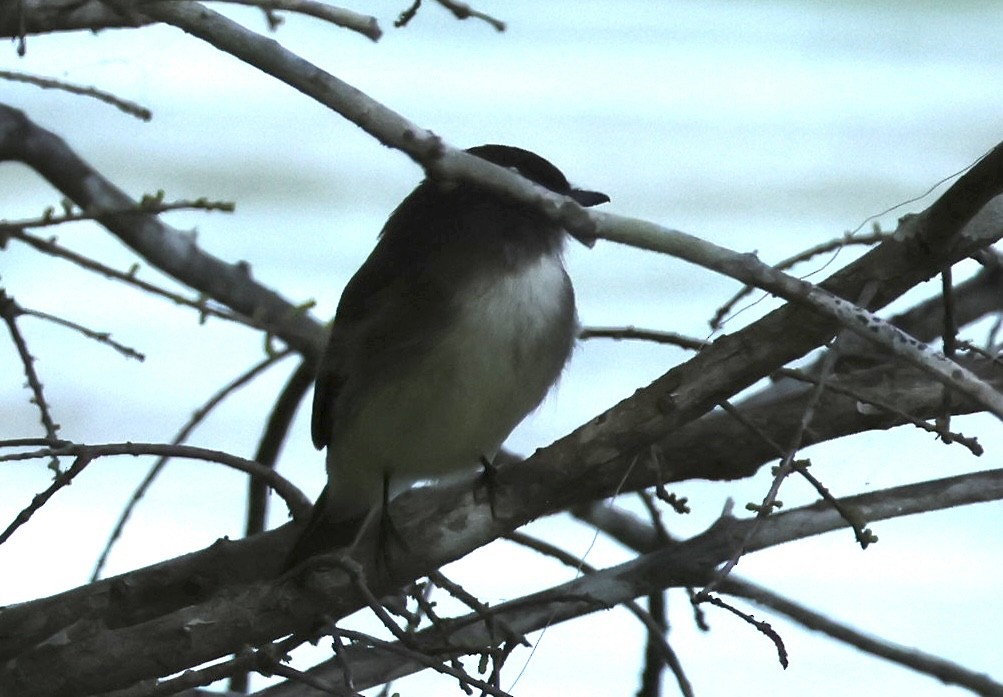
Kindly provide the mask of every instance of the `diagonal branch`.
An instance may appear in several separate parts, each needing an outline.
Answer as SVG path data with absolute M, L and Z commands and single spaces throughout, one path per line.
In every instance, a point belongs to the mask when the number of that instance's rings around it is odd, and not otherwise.
M 21 36 L 22 29 L 25 34 L 40 34 L 58 31 L 86 30 L 97 31 L 110 28 L 141 27 L 155 21 L 139 12 L 119 13 L 100 0 L 21 0 L 0 5 L 0 37 L 12 38 Z M 260 7 L 267 10 L 289 11 L 314 17 L 360 34 L 375 42 L 383 35 L 378 22 L 374 17 L 313 0 L 220 0 Z
M 831 619 L 798 603 L 733 574 L 721 583 L 720 592 L 748 599 L 783 615 L 811 630 L 818 631 L 867 652 L 938 679 L 945 683 L 959 685 L 982 695 L 1003 694 L 1003 686 L 986 676 L 947 660 L 868 635 L 845 624 Z M 629 513 L 596 503 L 574 511 L 577 517 L 605 532 L 621 543 L 639 552 L 649 552 L 663 545 L 655 528 Z
M 518 632 L 528 633 L 599 610 L 610 608 L 659 589 L 706 583 L 716 566 L 744 536 L 755 520 L 725 517 L 699 536 L 670 546 L 657 545 L 654 532 L 642 549 L 654 550 L 624 564 L 599 571 L 537 593 L 492 607 L 494 623 L 503 622 Z M 1003 497 L 1003 470 L 884 490 L 845 499 L 844 504 L 857 508 L 868 520 L 886 519 L 923 511 L 933 496 L 945 507 Z M 444 623 L 451 634 L 442 638 L 443 626 L 420 632 L 410 640 L 426 648 L 441 660 L 477 652 L 498 643 L 499 638 L 484 617 L 474 613 Z M 827 506 L 817 504 L 769 517 L 754 538 L 752 548 L 759 550 L 846 526 Z M 345 659 L 351 663 L 355 688 L 360 690 L 382 684 L 391 674 L 395 679 L 424 669 L 423 663 L 404 659 L 392 652 L 349 648 Z M 963 686 L 999 684 L 990 679 L 962 670 L 933 672 L 935 676 Z M 342 669 L 331 659 L 306 672 L 335 685 L 342 685 Z M 256 697 L 291 697 L 290 687 L 281 685 L 258 692 Z M 738 582 L 730 581 L 729 593 L 743 589 Z M 988 485 L 985 500 L 979 490 Z
M 129 197 L 81 159 L 56 135 L 32 123 L 22 112 L 0 104 L 0 162 L 10 160 L 22 162 L 33 168 L 54 186 L 86 212 L 95 213 L 98 221 L 151 264 L 185 284 L 221 302 L 248 318 L 257 326 L 279 337 L 293 348 L 307 356 L 318 355 L 325 335 L 321 326 L 298 307 L 252 279 L 246 263 L 230 264 L 200 249 L 193 236 L 164 224 L 158 216 L 143 211 L 139 203 Z M 100 211 L 117 211 L 104 215 Z
M 233 588 L 198 605 L 186 605 L 172 614 L 131 625 L 95 623 L 93 616 L 65 631 L 82 638 L 69 644 L 50 643 L 20 654 L 0 669 L 0 691 L 27 697 L 58 697 L 104 691 L 182 669 L 232 652 L 241 645 L 266 643 L 273 638 L 311 626 L 317 616 L 340 617 L 359 608 L 353 580 L 338 568 L 313 570 L 304 579 L 295 576 Z M 721 519 L 705 533 L 672 547 L 496 608 L 498 620 L 523 633 L 615 605 L 662 588 L 696 585 L 707 581 L 714 568 L 740 544 L 753 520 Z M 900 487 L 847 498 L 843 503 L 858 510 L 860 517 L 872 521 L 1003 498 L 1003 471 L 995 470 Z M 840 515 L 824 503 L 783 512 L 763 521 L 747 547 L 750 552 L 845 527 Z M 476 613 L 457 624 L 448 651 L 475 652 L 492 640 L 492 628 Z M 422 576 L 429 559 L 404 556 L 390 561 L 398 579 Z M 401 535 L 420 542 L 426 535 L 419 520 L 399 518 Z M 373 593 L 379 596 L 400 582 L 381 578 L 370 564 Z M 465 486 L 456 485 L 432 492 L 446 506 Z M 439 565 L 452 553 L 440 545 L 429 548 Z M 119 594 L 128 589 L 119 583 Z

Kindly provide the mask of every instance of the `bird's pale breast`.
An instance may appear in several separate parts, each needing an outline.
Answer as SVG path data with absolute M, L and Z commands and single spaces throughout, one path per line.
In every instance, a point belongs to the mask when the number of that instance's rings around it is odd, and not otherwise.
M 343 433 L 329 448 L 328 466 L 343 488 L 374 501 L 380 495 L 384 474 L 405 473 L 410 480 L 437 476 L 477 465 L 482 455 L 491 459 L 513 428 L 540 403 L 559 374 L 571 350 L 575 321 L 573 291 L 558 254 L 547 254 L 512 271 L 478 279 L 457 295 L 457 310 L 440 343 L 395 380 L 372 391 L 356 413 L 348 433 Z M 339 463 L 354 463 L 342 468 Z

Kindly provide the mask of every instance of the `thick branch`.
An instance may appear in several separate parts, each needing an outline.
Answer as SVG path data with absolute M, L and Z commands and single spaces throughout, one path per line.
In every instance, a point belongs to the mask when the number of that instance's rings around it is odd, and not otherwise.
M 733 573 L 718 586 L 722 593 L 749 599 L 784 615 L 808 629 L 824 633 L 840 641 L 887 660 L 939 679 L 944 683 L 962 686 L 983 695 L 1003 695 L 1003 686 L 986 676 L 944 659 L 915 649 L 910 649 L 864 633 L 838 621 L 833 620 L 798 603 L 751 582 L 740 578 Z M 649 552 L 664 546 L 664 539 L 654 526 L 628 513 L 596 502 L 575 511 L 575 515 L 606 533 L 624 545 L 639 552 Z M 266 690 L 268 697 L 280 697 L 280 693 L 273 695 Z
M 407 521 L 404 534 L 426 553 L 425 560 L 409 560 L 406 568 L 427 570 L 465 553 L 524 521 L 564 506 L 572 498 L 584 500 L 607 495 L 622 476 L 626 463 L 609 462 L 609 466 L 582 476 L 574 462 L 566 463 L 549 449 L 525 464 L 503 468 L 499 475 L 499 512 L 509 520 L 493 520 L 485 505 L 473 502 L 466 484 L 436 490 L 410 492 L 393 503 L 392 510 L 396 521 Z M 101 622 L 120 627 L 125 615 L 127 624 L 148 616 L 150 623 L 137 628 L 136 641 L 156 643 L 156 636 L 172 636 L 171 624 L 153 620 L 157 613 L 193 600 L 180 592 L 192 577 L 202 578 L 203 573 L 215 579 L 221 568 L 229 568 L 233 562 L 212 557 L 192 555 L 184 572 L 177 564 L 158 565 L 161 571 L 132 573 L 126 586 L 119 582 L 71 592 L 84 604 L 75 612 L 96 618 L 96 613 L 117 615 L 117 620 Z M 670 433 L 662 443 L 675 443 L 662 451 L 680 458 L 664 460 L 662 473 L 653 473 L 646 467 L 635 468 L 627 482 L 628 487 L 650 486 L 659 478 L 668 481 L 695 476 L 732 478 L 750 472 L 774 455 L 771 451 L 758 460 L 753 447 L 743 464 L 732 462 L 736 452 L 745 453 L 747 449 L 727 435 L 728 417 L 715 415 L 685 429 Z M 281 551 L 268 554 L 254 553 L 244 547 L 265 545 L 281 550 L 283 544 L 270 534 L 259 539 L 215 548 L 226 552 L 229 560 L 242 559 L 242 571 L 207 585 L 207 591 L 197 596 L 211 600 L 211 591 L 273 574 Z M 939 387 L 931 391 L 929 381 L 913 372 L 884 367 L 872 369 L 885 372 L 881 380 L 893 389 L 892 397 L 903 406 L 929 410 L 940 408 Z M 37 635 L 34 641 L 22 631 L 37 624 L 37 618 L 52 616 L 43 606 L 64 609 L 65 597 L 9 609 L 0 616 L 0 631 L 15 654 L 27 644 L 36 643 L 50 634 Z M 833 431 L 887 426 L 896 419 L 882 421 L 861 415 L 854 400 L 835 396 L 829 406 L 823 402 L 819 423 L 835 425 Z M 304 615 L 266 613 L 253 622 L 264 635 L 275 636 L 310 623 L 312 608 L 298 604 Z M 156 594 L 163 605 L 146 607 L 128 594 L 113 594 L 98 603 L 92 593 L 116 587 L 148 592 L 149 584 L 142 581 L 143 573 L 155 580 L 174 578 Z M 193 663 L 239 648 L 232 642 L 248 640 L 242 631 L 216 636 L 215 645 L 198 643 L 209 651 L 187 658 Z M 220 625 L 242 626 L 250 615 L 232 616 L 210 601 L 198 614 Z M 879 383 L 872 373 L 856 375 L 861 389 Z M 768 419 L 764 429 L 774 432 L 789 420 L 782 416 Z M 719 461 L 708 450 L 708 444 L 729 442 Z M 357 604 L 345 598 L 327 611 L 356 609 Z M 585 440 L 578 445 L 584 460 L 594 448 Z M 797 398 L 792 396 L 787 408 L 800 413 Z M 819 440 L 837 434 L 817 432 L 811 435 Z M 32 623 L 7 623 L 19 616 Z M 897 388 L 887 381 L 897 376 L 901 383 Z M 63 621 L 75 622 L 72 609 Z M 276 559 L 276 563 L 260 564 L 262 559 Z M 680 446 L 690 442 L 692 451 Z M 171 602 L 176 596 L 180 602 L 173 606 Z M 705 427 L 715 435 L 709 439 Z M 144 614 L 132 616 L 139 608 Z M 888 399 L 888 390 L 880 391 Z
M 285 548 L 295 533 L 289 526 L 253 539 L 219 543 L 212 548 L 49 598 L 8 608 L 0 613 L 0 660 L 6 659 L 88 615 L 111 625 L 134 623 L 170 612 L 187 603 L 203 602 L 220 589 L 266 579 L 278 572 Z M 627 490 L 694 478 L 731 479 L 749 476 L 776 454 L 761 438 L 720 410 L 666 436 L 659 441 L 661 472 L 638 466 L 625 484 Z M 941 387 L 913 369 L 882 366 L 833 378 L 834 385 L 866 395 L 873 394 L 898 405 L 904 411 L 923 418 L 939 414 L 944 407 Z M 887 429 L 901 422 L 900 416 L 878 412 L 862 413 L 857 399 L 827 391 L 818 407 L 816 425 L 808 434 L 806 445 L 872 429 Z M 771 387 L 740 406 L 748 419 L 774 440 L 784 441 L 803 410 L 808 388 L 802 384 Z M 508 502 L 504 509 L 514 516 L 538 516 L 562 508 L 556 504 L 542 512 L 533 497 L 540 487 L 536 481 L 558 466 L 543 450 L 533 464 L 512 462 L 499 470 L 498 503 Z M 421 490 L 395 501 L 390 510 L 396 521 L 424 515 L 424 535 L 451 535 L 449 519 L 436 520 L 428 512 L 455 503 L 452 515 L 462 522 L 467 517 L 484 517 L 476 509 L 486 506 L 471 499 L 468 487 L 460 485 L 461 496 L 447 494 L 443 500 L 435 491 Z M 612 493 L 600 482 L 582 481 L 577 484 L 579 501 L 593 501 Z M 987 377 L 994 374 L 997 385 L 1003 383 L 1001 371 L 988 361 L 971 360 L 968 367 Z M 145 610 L 137 598 L 157 596 L 156 605 Z M 965 413 L 972 405 L 955 404 L 953 413 Z M 131 590 L 131 595 L 112 592 L 117 585 Z M 512 509 L 517 502 L 529 502 L 526 510 Z M 189 581 L 193 578 L 200 579 L 197 594 Z M 609 480 L 623 473 L 617 469 L 604 477 Z
M 689 540 L 648 553 L 626 563 L 492 608 L 492 621 L 522 634 L 605 609 L 665 588 L 705 584 L 717 567 L 743 539 L 754 519 L 723 518 L 704 533 Z M 866 520 L 881 520 L 926 511 L 933 500 L 938 508 L 1003 498 L 1003 470 L 890 489 L 845 499 L 845 503 L 859 511 Z M 441 659 L 477 652 L 502 641 L 478 613 L 472 613 L 420 632 L 414 642 Z M 753 538 L 752 548 L 759 550 L 844 527 L 845 523 L 823 503 L 771 516 Z M 356 689 L 365 689 L 424 669 L 424 664 L 402 660 L 398 654 L 378 649 L 354 647 L 347 650 Z M 308 672 L 338 687 L 343 684 L 343 673 L 332 659 Z M 258 697 L 291 697 L 296 688 L 290 685 L 263 690 Z M 937 673 L 939 677 L 960 678 L 966 677 L 947 671 Z M 999 685 L 982 676 L 982 685 Z
M 200 249 L 193 236 L 166 225 L 158 216 L 142 211 L 138 203 L 108 181 L 73 152 L 61 138 L 31 122 L 22 112 L 0 104 L 0 161 L 10 160 L 23 162 L 34 169 L 67 197 L 87 212 L 132 210 L 136 212 L 99 214 L 96 219 L 150 263 L 186 285 L 215 299 L 243 315 L 256 325 L 280 338 L 293 348 L 309 357 L 318 355 L 326 335 L 320 324 L 299 308 L 251 278 L 248 265 L 243 263 L 230 264 Z
M 403 495 L 391 508 L 404 534 L 421 555 L 394 560 L 395 579 L 381 579 L 370 564 L 373 589 L 385 590 L 460 556 L 534 517 L 615 491 L 627 471 L 629 488 L 703 472 L 699 466 L 665 463 L 658 474 L 636 463 L 652 444 L 673 436 L 721 401 L 827 341 L 838 329 L 838 323 L 802 306 L 788 305 L 738 333 L 722 338 L 685 365 L 676 368 L 630 399 L 521 465 L 501 470 L 499 477 L 499 518 L 492 518 L 486 505 L 474 503 L 466 483 Z M 134 590 L 121 578 L 101 602 L 68 623 L 65 634 L 32 635 L 40 640 L 53 639 L 6 666 L 1 685 L 53 690 L 52 694 L 73 694 L 73 690 L 101 689 L 185 668 L 238 649 L 245 642 L 263 642 L 292 630 L 308 628 L 321 610 L 335 616 L 359 606 L 345 583 L 317 573 L 306 590 L 294 578 L 273 589 L 262 583 L 208 596 L 202 605 L 187 604 L 178 592 L 165 594 L 165 604 L 179 610 L 158 616 L 156 606 L 144 604 L 140 623 L 105 622 L 109 609 L 120 611 L 136 601 Z M 278 46 L 190 3 L 161 3 L 150 7 L 164 18 L 265 69 L 281 69 L 285 80 L 316 99 L 333 98 L 332 107 L 384 141 L 409 153 L 437 177 L 467 177 L 538 208 L 575 231 L 595 232 L 595 218 L 509 173 L 446 147 L 438 139 L 313 66 L 274 48 Z M 867 309 L 874 311 L 947 266 L 996 238 L 969 239 L 960 233 L 962 226 L 1001 186 L 999 151 L 980 163 L 927 212 L 903 223 L 897 235 L 831 278 L 823 287 L 837 297 L 855 299 L 863 287 L 876 288 Z M 162 235 L 144 228 L 119 230 L 115 221 L 126 216 L 108 216 L 110 228 L 140 244 L 163 244 Z M 89 198 L 87 170 L 76 169 L 78 194 Z M 276 567 L 268 560 L 241 578 L 259 577 Z M 642 565 L 632 569 L 642 577 L 657 571 Z M 722 550 L 704 549 L 709 564 Z M 68 647 L 63 636 L 84 637 Z M 90 657 L 100 657 L 100 668 L 88 662 Z M 724 537 L 716 543 L 730 553 Z M 8 610 L 0 616 L 0 625 L 6 625 Z M 20 628 L 31 632 L 35 626 L 26 622 Z M 304 350 L 316 344 L 304 337 Z M 22 618 L 31 613 L 12 608 Z M 268 49 L 264 59 L 256 50 Z
M 25 34 L 34 34 L 87 29 L 94 30 L 111 28 L 136 27 L 149 24 L 150 20 L 137 16 L 123 16 L 108 7 L 100 0 L 22 0 L 19 2 L 11 2 L 0 4 L 0 37 L 15 38 Z
M 318 589 L 313 578 L 306 589 L 292 578 L 272 593 L 251 581 L 270 577 L 278 567 L 292 531 L 288 528 L 237 543 L 220 543 L 200 555 L 190 555 L 176 563 L 166 563 L 44 601 L 15 606 L 0 613 L 0 647 L 8 660 L 65 626 L 64 632 L 91 632 L 97 626 L 123 627 L 115 642 L 89 648 L 113 663 L 115 655 L 100 654 L 121 640 L 123 646 L 147 645 L 158 661 L 177 661 L 177 666 L 192 665 L 235 650 L 241 642 L 256 643 L 298 629 L 310 627 L 317 612 L 337 617 L 360 607 L 349 587 L 326 578 Z M 413 578 L 463 552 L 457 551 L 497 535 L 498 522 L 492 519 L 487 503 L 476 504 L 471 497 L 469 483 L 462 482 L 451 486 L 410 492 L 398 498 L 390 508 L 403 536 L 427 557 L 396 560 L 390 565 L 400 574 Z M 932 510 L 954 500 L 978 500 L 971 488 L 955 490 L 945 497 L 946 481 L 910 492 L 930 491 L 922 500 L 927 507 L 908 510 Z M 509 513 L 511 502 L 533 497 L 534 483 L 524 478 L 498 489 L 499 514 Z M 181 650 L 173 638 L 187 623 L 212 625 L 215 629 Z M 864 517 L 875 519 L 896 514 L 903 502 L 892 500 L 881 512 L 876 501 Z M 732 438 L 730 431 L 717 431 L 712 439 L 692 429 L 679 438 L 697 438 L 701 444 Z M 64 661 L 70 659 L 54 646 L 28 653 L 40 659 Z M 858 414 L 854 400 L 843 397 L 833 401 L 831 408 Z M 400 583 L 377 580 L 374 574 L 372 584 L 379 592 Z M 832 519 L 827 530 L 845 524 L 834 514 L 825 513 Z M 74 679 L 84 667 L 67 667 L 65 675 Z M 44 633 L 37 632 L 41 617 L 51 624 Z M 116 676 L 122 686 L 137 676 Z M 859 382 L 873 385 L 874 378 L 864 375 Z M 992 487 L 985 487 L 983 495 L 993 498 Z M 76 619 L 66 615 L 76 603 Z M 254 623 L 253 637 L 247 633 L 247 623 Z M 142 669 L 135 656 L 130 659 L 136 670 Z M 959 477 L 952 486 L 960 488 L 965 480 Z M 770 540 L 767 532 L 760 532 L 759 540 Z M 79 645 L 69 653 L 82 656 Z M 797 520 L 790 511 L 783 520 Z M 701 468 L 690 464 L 689 475 Z M 549 464 L 542 458 L 538 465 L 545 469 Z M 680 466 L 680 461 L 673 460 L 666 466 Z M 649 472 L 647 485 L 656 475 Z M 201 579 L 193 588 L 192 579 Z
M 1003 395 L 987 385 L 953 361 L 861 307 L 826 290 L 790 276 L 758 261 L 752 254 L 741 254 L 679 231 L 666 229 L 648 222 L 605 213 L 592 213 L 598 221 L 597 235 L 647 249 L 679 257 L 765 290 L 824 316 L 877 345 L 886 351 L 920 368 L 945 385 L 979 402 L 984 408 L 1003 420 Z

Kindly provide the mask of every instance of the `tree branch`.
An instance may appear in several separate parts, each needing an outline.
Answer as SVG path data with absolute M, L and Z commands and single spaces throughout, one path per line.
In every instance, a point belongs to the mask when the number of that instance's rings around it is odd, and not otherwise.
M 88 213 L 94 213 L 98 221 L 151 264 L 188 286 L 208 295 L 248 318 L 255 325 L 280 338 L 293 348 L 307 356 L 319 356 L 326 334 L 321 325 L 296 306 L 269 289 L 253 281 L 247 263 L 229 264 L 201 250 L 193 237 L 165 224 L 155 215 L 143 211 L 140 204 L 109 182 L 74 153 L 61 138 L 31 122 L 22 112 L 0 104 L 0 161 L 10 160 L 23 162 L 34 169 L 66 196 Z
M 59 31 L 87 30 L 94 31 L 111 28 L 140 27 L 154 23 L 155 19 L 145 16 L 140 10 L 124 13 L 117 12 L 102 0 L 22 0 L 18 3 L 9 3 L 0 6 L 0 37 L 9 38 L 20 37 L 22 28 L 18 15 L 18 5 L 24 20 L 23 31 L 27 34 L 41 34 Z M 314 0 L 220 0 L 260 7 L 264 9 L 287 11 L 312 16 L 358 33 L 374 41 L 383 35 L 376 18 Z M 160 0 L 148 0 L 137 5 L 149 4 Z
M 715 568 L 742 539 L 755 520 L 724 517 L 700 535 L 674 545 L 641 548 L 656 549 L 631 561 L 492 608 L 492 621 L 524 634 L 620 604 L 658 589 L 706 583 Z M 932 496 L 945 507 L 1003 497 L 1003 471 L 999 470 L 933 482 L 896 488 L 844 499 L 845 504 L 855 507 L 869 520 L 887 519 L 924 511 Z M 500 641 L 486 620 L 476 612 L 444 623 L 450 634 L 442 637 L 443 625 L 421 631 L 412 640 L 441 659 L 475 653 Z M 754 537 L 752 547 L 759 550 L 846 526 L 826 505 L 816 504 L 769 517 Z M 402 659 L 396 653 L 350 647 L 344 659 L 351 663 L 355 689 L 362 690 L 423 669 L 423 663 Z M 343 686 L 341 668 L 331 659 L 306 672 L 337 686 Z M 294 687 L 280 685 L 261 691 L 255 697 L 293 697 Z M 980 491 L 982 485 L 991 488 L 984 500 Z M 983 676 L 985 684 L 996 684 Z
M 865 634 L 747 580 L 738 578 L 733 574 L 722 582 L 719 590 L 723 593 L 748 599 L 785 616 L 808 629 L 821 632 L 837 640 L 916 671 L 936 678 L 948 684 L 956 684 L 982 695 L 1003 695 L 1003 686 L 988 677 L 936 656 L 896 645 L 891 642 Z M 664 546 L 656 529 L 628 513 L 614 509 L 604 504 L 594 503 L 574 511 L 575 516 L 598 528 L 629 548 L 639 552 L 649 552 Z

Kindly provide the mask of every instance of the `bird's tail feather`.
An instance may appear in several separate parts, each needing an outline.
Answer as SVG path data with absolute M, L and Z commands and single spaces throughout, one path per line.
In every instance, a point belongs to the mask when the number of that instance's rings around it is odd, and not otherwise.
M 285 570 L 292 569 L 314 555 L 349 547 L 355 542 L 369 515 L 369 511 L 347 518 L 341 517 L 328 509 L 327 487 L 324 488 L 314 506 L 312 515 L 287 556 L 284 565 Z

